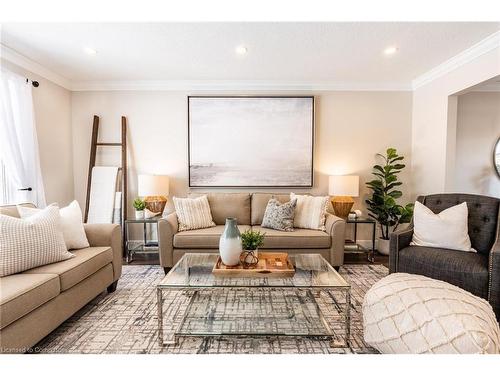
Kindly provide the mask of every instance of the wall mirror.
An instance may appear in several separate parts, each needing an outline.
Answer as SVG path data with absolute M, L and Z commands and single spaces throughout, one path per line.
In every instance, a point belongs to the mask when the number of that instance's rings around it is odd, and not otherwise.
M 498 138 L 495 145 L 493 153 L 493 156 L 494 166 L 497 174 L 500 178 L 500 138 Z

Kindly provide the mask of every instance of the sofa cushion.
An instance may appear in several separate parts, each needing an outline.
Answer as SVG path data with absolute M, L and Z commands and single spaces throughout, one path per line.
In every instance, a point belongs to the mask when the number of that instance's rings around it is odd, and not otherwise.
M 249 193 L 191 193 L 189 197 L 197 197 L 203 195 L 207 195 L 213 220 L 216 225 L 224 225 L 226 218 L 231 217 L 236 218 L 238 225 L 250 225 L 250 207 L 251 197 Z
M 2 329 L 35 309 L 60 294 L 60 283 L 58 275 L 46 273 L 48 274 L 15 274 L 0 278 L 0 329 Z
M 258 226 L 252 226 L 252 230 L 259 231 L 265 234 L 263 249 L 291 249 L 314 248 L 329 248 L 331 245 L 331 239 L 329 235 L 322 231 L 295 228 L 293 232 L 285 232 Z
M 36 206 L 30 203 L 23 203 L 25 204 L 14 205 L 10 205 L 0 206 L 0 214 L 1 214 L 18 218 L 20 218 L 19 212 L 17 207 L 19 206 L 31 208 L 35 208 Z
M 175 248 L 214 249 L 219 249 L 219 239 L 224 230 L 224 225 L 217 225 L 215 227 L 179 232 L 174 235 L 173 243 Z M 238 228 L 241 233 L 251 228 L 249 225 L 238 225 Z
M 78 283 L 108 264 L 112 263 L 113 255 L 111 247 L 89 247 L 87 248 L 71 251 L 76 257 L 63 261 L 43 266 L 28 270 L 23 274 L 55 274 L 59 275 L 61 288 L 61 291 L 65 291 Z
M 273 197 L 281 203 L 287 203 L 290 199 L 290 194 L 283 194 L 261 193 L 253 193 L 251 199 L 251 225 L 261 225 L 267 205 L 269 201 Z
M 400 250 L 399 254 L 398 271 L 413 274 L 417 274 L 448 282 L 483 298 L 487 298 L 488 294 L 488 257 L 479 253 L 464 252 L 453 250 L 437 248 L 416 246 L 410 246 Z

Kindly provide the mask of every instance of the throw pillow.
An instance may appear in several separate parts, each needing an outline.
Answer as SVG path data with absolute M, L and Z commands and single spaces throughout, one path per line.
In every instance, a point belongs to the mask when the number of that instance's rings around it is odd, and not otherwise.
M 268 202 L 264 215 L 261 226 L 265 228 L 269 228 L 282 231 L 293 231 L 294 218 L 295 214 L 295 208 L 298 201 L 295 199 L 285 203 L 280 203 L 277 199 L 271 198 Z
M 60 223 L 59 209 L 55 206 L 50 206 L 25 219 L 22 219 L 0 214 L 0 254 L 0 277 L 21 272 L 33 268 L 48 264 L 65 260 L 75 256 L 67 251 Z
M 466 202 L 441 211 L 439 214 L 434 214 L 429 208 L 417 201 L 415 204 L 413 221 L 414 223 L 414 231 L 411 245 L 434 247 L 465 251 L 469 251 L 476 252 L 471 247 L 471 242 L 468 233 L 468 211 Z
M 59 209 L 59 212 L 61 220 L 61 227 L 67 249 L 78 249 L 88 247 L 90 246 L 84 229 L 81 209 L 76 199 L 67 206 Z M 41 209 L 19 206 L 17 207 L 20 217 L 24 219 L 31 216 L 41 211 Z
M 297 202 L 294 220 L 294 227 L 301 228 L 319 230 L 325 231 L 326 212 L 329 201 L 329 196 L 320 197 L 301 195 L 297 195 L 291 192 L 290 196 L 290 200 L 297 199 Z
M 210 208 L 207 197 L 208 196 L 204 195 L 196 198 L 181 198 L 173 197 L 173 201 L 179 224 L 179 231 L 183 231 L 206 228 L 215 226 L 212 217 Z

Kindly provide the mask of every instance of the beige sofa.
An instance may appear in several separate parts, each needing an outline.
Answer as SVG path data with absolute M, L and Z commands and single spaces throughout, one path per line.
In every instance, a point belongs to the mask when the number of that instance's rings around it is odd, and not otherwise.
M 39 267 L 20 273 L 0 278 L 0 353 L 16 353 L 29 351 L 33 346 L 63 322 L 106 289 L 110 292 L 115 291 L 122 267 L 122 247 L 120 226 L 115 224 L 85 224 L 85 231 L 91 247 L 71 251 L 76 257 L 67 260 Z M 0 213 L 17 217 L 19 216 L 15 206 L 0 207 Z
M 166 271 L 176 263 L 185 253 L 200 252 L 218 252 L 219 237 L 223 231 L 226 217 L 233 217 L 237 219 L 239 230 L 242 232 L 248 229 L 258 230 L 265 233 L 264 245 L 260 250 L 275 251 L 283 251 L 291 254 L 306 253 L 319 253 L 335 267 L 343 265 L 344 253 L 345 220 L 331 214 L 327 214 L 326 223 L 326 232 L 321 231 L 296 228 L 293 232 L 284 232 L 260 227 L 268 201 L 273 196 L 282 202 L 289 201 L 289 194 L 252 193 L 207 193 L 208 199 L 215 227 L 203 229 L 178 232 L 178 221 L 175 212 L 170 214 L 166 218 L 159 221 L 160 259 L 160 264 Z M 198 196 L 202 194 L 191 194 L 191 196 Z

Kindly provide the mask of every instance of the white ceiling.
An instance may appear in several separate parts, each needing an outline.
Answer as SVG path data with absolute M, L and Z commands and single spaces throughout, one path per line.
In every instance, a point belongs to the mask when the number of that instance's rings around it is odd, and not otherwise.
M 202 82 L 227 81 L 285 83 L 333 83 L 364 86 L 408 87 L 412 80 L 499 30 L 500 23 L 457 22 L 435 23 L 370 23 L 66 23 L 6 23 L 2 25 L 1 43 L 74 83 L 113 81 L 183 81 Z M 398 45 L 399 51 L 389 58 L 382 51 L 391 45 Z M 236 55 L 235 48 L 240 45 L 246 46 L 249 52 L 244 56 Z M 92 57 L 83 52 L 83 47 L 93 47 L 98 53 Z

